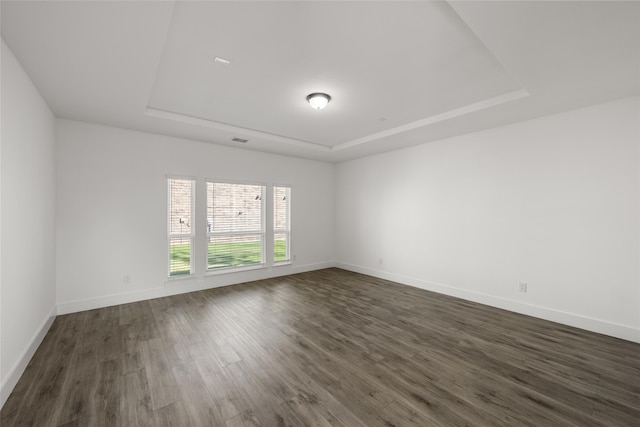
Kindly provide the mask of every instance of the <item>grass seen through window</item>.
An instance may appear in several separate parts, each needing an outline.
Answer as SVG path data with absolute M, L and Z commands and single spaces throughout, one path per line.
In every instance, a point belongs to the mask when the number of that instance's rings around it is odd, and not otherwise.
M 241 242 L 209 243 L 208 248 L 208 261 L 207 268 L 211 269 L 254 265 L 262 263 L 261 246 L 261 242 L 257 241 L 252 241 L 248 242 Z M 171 276 L 178 276 L 190 273 L 190 256 L 189 245 L 178 245 L 170 245 L 170 260 L 172 267 Z M 282 260 L 286 259 L 286 242 L 283 240 L 274 241 L 274 261 Z

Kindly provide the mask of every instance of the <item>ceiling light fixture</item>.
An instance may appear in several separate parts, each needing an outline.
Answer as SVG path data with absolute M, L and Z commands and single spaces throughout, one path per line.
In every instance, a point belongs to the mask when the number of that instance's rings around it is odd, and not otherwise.
M 306 99 L 312 108 L 319 110 L 325 108 L 328 104 L 331 99 L 330 95 L 323 93 L 312 93 L 307 96 Z

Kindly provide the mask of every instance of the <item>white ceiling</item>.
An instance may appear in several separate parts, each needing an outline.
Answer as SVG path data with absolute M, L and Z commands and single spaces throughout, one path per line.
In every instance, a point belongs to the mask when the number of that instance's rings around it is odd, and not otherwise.
M 1 33 L 57 116 L 73 119 L 276 153 L 336 162 L 421 143 L 640 93 L 640 2 L 540 2 L 320 1 L 256 2 L 234 1 L 108 1 L 104 2 L 26 1 L 1 1 Z M 305 103 L 306 94 L 320 90 L 334 97 L 326 110 L 315 111 Z M 230 60 L 229 66 L 214 62 L 216 56 Z M 245 144 L 232 143 L 233 136 L 250 140 Z

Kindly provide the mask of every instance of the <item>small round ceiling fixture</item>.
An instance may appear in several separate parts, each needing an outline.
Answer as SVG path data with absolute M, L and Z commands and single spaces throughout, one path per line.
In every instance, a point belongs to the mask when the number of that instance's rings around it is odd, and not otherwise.
M 306 99 L 312 108 L 319 110 L 325 108 L 328 104 L 331 99 L 331 96 L 325 93 L 312 93 L 307 96 Z

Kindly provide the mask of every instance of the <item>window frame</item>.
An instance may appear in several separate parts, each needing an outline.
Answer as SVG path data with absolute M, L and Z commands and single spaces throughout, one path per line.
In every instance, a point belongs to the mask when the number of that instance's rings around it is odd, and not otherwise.
M 166 175 L 165 179 L 166 183 L 166 196 L 167 205 L 166 212 L 166 232 L 167 238 L 166 242 L 167 258 L 167 280 L 178 280 L 186 278 L 191 278 L 195 276 L 195 245 L 196 233 L 196 205 L 195 205 L 197 181 L 196 177 L 175 175 Z M 171 211 L 172 207 L 171 202 L 171 181 L 191 181 L 190 204 L 189 233 L 171 233 Z M 189 259 L 189 274 L 171 275 L 171 243 L 172 239 L 188 239 L 190 252 Z
M 272 234 L 273 253 L 272 260 L 274 266 L 288 265 L 292 264 L 291 238 L 291 228 L 292 192 L 292 186 L 285 184 L 274 184 L 271 186 L 273 195 L 272 200 L 273 205 L 272 208 L 272 213 L 273 217 L 271 234 Z M 276 207 L 275 198 L 276 188 L 285 188 L 287 191 L 286 195 L 287 199 L 286 210 L 286 229 L 276 229 L 275 225 L 276 221 Z M 275 250 L 276 234 L 286 234 L 286 259 L 277 261 L 275 255 Z
M 224 274 L 243 271 L 266 268 L 267 264 L 267 241 L 266 243 L 267 233 L 266 220 L 268 184 L 258 182 L 240 181 L 206 178 L 205 181 L 205 243 L 204 247 L 205 261 L 205 276 Z M 221 232 L 215 232 L 210 230 L 208 213 L 209 207 L 209 184 L 224 184 L 244 186 L 253 186 L 260 187 L 261 197 L 260 230 Z M 211 268 L 209 266 L 209 241 L 212 236 L 245 236 L 247 235 L 260 235 L 261 243 L 260 247 L 261 259 L 260 263 L 234 266 L 234 265 Z

